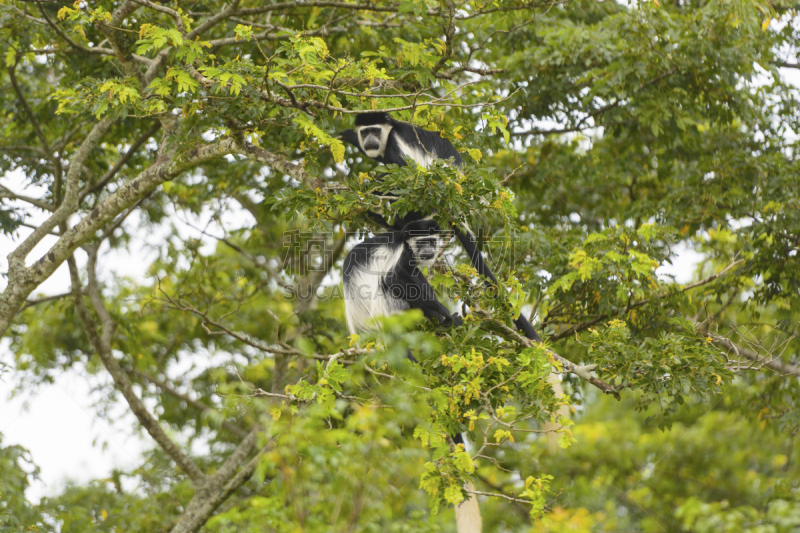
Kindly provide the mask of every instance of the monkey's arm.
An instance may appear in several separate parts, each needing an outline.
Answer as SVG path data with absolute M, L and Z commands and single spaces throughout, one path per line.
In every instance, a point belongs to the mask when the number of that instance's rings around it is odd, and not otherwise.
M 449 309 L 439 301 L 431 285 L 418 269 L 409 263 L 404 267 L 400 266 L 386 276 L 385 281 L 392 294 L 401 294 L 411 309 L 420 309 L 427 318 L 432 319 L 447 327 L 454 325 L 460 326 L 463 322 L 460 316 L 452 314 Z
M 338 133 L 337 137 L 347 142 L 356 148 L 363 153 L 358 139 L 358 135 L 356 131 L 352 129 L 347 129 Z
M 491 270 L 485 263 L 481 252 L 478 250 L 475 237 L 472 233 L 453 224 L 452 227 L 466 253 L 469 257 L 472 265 L 477 270 L 479 274 L 489 279 L 492 283 L 496 285 L 497 281 Z M 519 316 L 514 322 L 515 326 L 529 339 L 541 342 L 540 337 L 526 317 L 521 312 Z

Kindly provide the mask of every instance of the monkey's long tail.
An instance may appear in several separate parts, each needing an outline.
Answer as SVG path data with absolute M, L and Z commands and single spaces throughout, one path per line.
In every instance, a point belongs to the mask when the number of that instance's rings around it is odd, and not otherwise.
M 455 514 L 458 533 L 481 533 L 482 529 L 482 523 L 477 496 L 474 494 L 470 494 L 468 499 L 464 501 L 455 507 Z M 464 444 L 463 436 L 458 432 L 450 437 L 455 444 Z M 470 491 L 474 490 L 474 485 L 468 481 L 464 486 Z
M 458 533 L 482 533 L 482 521 L 476 494 L 470 494 L 469 498 L 458 505 L 455 509 L 455 513 Z M 467 482 L 466 485 L 467 490 L 474 490 L 474 486 L 471 482 Z
M 455 513 L 457 528 L 457 533 L 482 533 L 482 521 L 477 496 L 474 494 L 470 494 L 468 499 L 456 506 Z M 455 445 L 464 444 L 464 440 L 461 433 L 456 433 L 450 437 Z M 418 362 L 410 349 L 407 353 L 407 358 L 413 362 Z M 465 485 L 468 491 L 474 490 L 474 485 L 468 481 Z
M 482 275 L 496 285 L 496 278 L 486 264 L 476 242 L 474 235 L 467 229 L 463 229 L 454 224 L 452 227 L 462 246 L 469 257 L 474 268 Z M 551 454 L 555 454 L 558 450 L 558 443 L 560 424 L 549 422 L 543 426 L 547 433 L 548 447 Z M 541 338 L 524 315 L 521 313 L 515 321 L 516 327 L 529 339 L 541 343 Z M 560 381 L 556 375 L 551 373 L 548 377 L 548 381 L 552 387 L 557 398 L 563 396 L 563 389 Z M 562 406 L 559 410 L 556 418 L 567 417 L 570 415 L 568 406 Z
M 559 448 L 558 443 L 559 435 L 558 431 L 562 426 L 557 422 L 546 422 L 542 428 L 547 431 L 546 435 L 549 453 L 553 455 L 557 453 Z M 551 386 L 557 398 L 564 396 L 563 388 L 559 379 L 553 372 L 548 377 L 548 382 Z M 559 409 L 556 418 L 569 417 L 570 413 L 568 406 L 562 405 Z

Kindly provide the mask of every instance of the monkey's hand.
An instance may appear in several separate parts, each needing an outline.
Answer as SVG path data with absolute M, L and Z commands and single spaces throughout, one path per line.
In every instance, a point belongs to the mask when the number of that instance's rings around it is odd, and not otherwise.
M 443 325 L 448 328 L 454 325 L 458 327 L 459 326 L 463 325 L 463 321 L 461 317 L 460 317 L 458 313 L 454 313 L 449 317 L 447 317 Z

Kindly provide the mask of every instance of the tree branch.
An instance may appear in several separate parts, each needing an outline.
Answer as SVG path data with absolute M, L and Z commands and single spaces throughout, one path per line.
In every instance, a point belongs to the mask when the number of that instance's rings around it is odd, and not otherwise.
M 204 22 L 198 25 L 195 29 L 188 33 L 186 37 L 189 39 L 193 39 L 220 22 L 232 16 L 238 7 L 240 0 L 234 0 L 229 7 L 225 9 L 218 14 L 211 17 Z
M 173 442 L 136 394 L 130 381 L 113 355 L 111 344 L 116 325 L 104 303 L 97 284 L 96 273 L 97 245 L 90 250 L 87 269 L 88 277 L 87 292 L 101 323 L 101 335 L 97 334 L 97 327 L 85 306 L 76 264 L 72 256 L 69 260 L 70 272 L 75 306 L 88 337 L 105 367 L 111 376 L 117 388 L 125 399 L 139 422 L 164 451 L 189 477 L 197 488 L 205 483 L 206 477 L 196 464 Z
M 122 32 L 116 28 L 125 17 L 138 9 L 139 4 L 129 1 L 125 1 L 113 13 L 112 18 L 116 23 L 107 24 L 103 20 L 96 23 L 97 28 L 106 36 L 112 48 L 126 75 L 137 79 L 141 89 L 146 86 L 143 74 L 138 65 L 135 64 L 132 52 L 130 50 L 126 39 L 122 36 Z
M 99 190 L 105 186 L 116 174 L 131 158 L 139 148 L 161 128 L 161 122 L 154 122 L 152 126 L 141 135 L 128 149 L 125 153 L 96 183 L 85 186 L 79 194 L 81 201 L 89 194 Z
M 800 376 L 800 366 L 785 363 L 779 359 L 771 358 L 760 355 L 754 351 L 736 344 L 726 337 L 710 332 L 705 328 L 700 330 L 710 336 L 716 346 L 720 347 L 752 361 L 757 364 L 764 366 L 773 370 L 785 377 L 796 377 Z
M 23 311 L 28 308 L 39 304 L 44 303 L 71 296 L 73 293 L 70 292 L 44 297 L 34 300 L 28 300 L 22 308 L 21 311 Z
M 240 468 L 252 451 L 258 440 L 260 427 L 251 430 L 213 476 L 206 476 L 169 438 L 135 393 L 131 383 L 111 352 L 110 343 L 115 324 L 102 299 L 95 274 L 97 251 L 97 245 L 90 250 L 87 291 L 102 325 L 102 336 L 97 335 L 96 326 L 84 304 L 76 262 L 72 256 L 68 259 L 76 308 L 87 334 L 106 368 L 113 378 L 116 388 L 122 393 L 139 422 L 165 451 L 191 479 L 195 487 L 195 494 L 178 522 L 172 532 L 195 532 L 204 524 L 217 508 L 251 477 L 262 457 L 272 443 L 267 443 L 261 452 Z M 245 433 L 237 428 L 234 432 Z M 192 399 L 184 398 L 191 404 Z
M 560 363 L 564 372 L 572 373 L 596 387 L 605 393 L 613 396 L 618 400 L 620 399 L 619 390 L 613 386 L 593 376 L 589 372 L 591 368 L 580 366 L 575 364 L 549 349 L 545 348 L 547 355 Z M 534 347 L 541 346 L 538 342 L 528 339 L 520 334 L 514 329 L 501 322 L 494 319 L 489 312 L 475 305 L 472 309 L 474 313 L 490 321 L 497 327 L 503 330 L 505 334 L 514 339 L 517 343 L 527 347 Z
M 13 278 L 23 275 L 24 269 L 24 260 L 34 247 L 54 228 L 62 223 L 78 209 L 78 182 L 83 164 L 91 152 L 115 120 L 109 117 L 105 117 L 94 126 L 74 155 L 71 162 L 66 178 L 66 186 L 63 200 L 50 217 L 44 222 L 13 251 L 8 255 L 9 269 L 9 288 Z M 3 310 L 2 301 L 0 296 L 0 332 L 4 333 L 5 329 L 2 325 L 2 316 Z M 72 252 L 65 253 L 59 264 L 65 260 Z
M 165 392 L 186 403 L 190 406 L 202 413 L 208 411 L 214 411 L 215 407 L 207 405 L 201 401 L 192 398 L 186 394 L 182 393 L 170 385 L 170 384 L 136 368 L 131 368 L 130 372 L 161 389 Z M 242 438 L 247 437 L 247 432 L 238 426 L 226 420 L 222 420 L 220 424 L 222 428 Z
M 782 68 L 800 69 L 800 64 L 780 60 L 776 60 L 771 63 Z
M 109 55 L 114 55 L 113 51 L 96 48 L 89 48 L 78 43 L 68 36 L 49 16 L 41 3 L 37 4 L 43 17 L 43 22 L 46 22 L 61 38 L 78 51 L 90 54 Z
M 0 184 L 0 198 L 4 197 L 6 198 L 23 201 L 39 208 L 45 211 L 52 212 L 54 211 L 55 207 L 51 204 L 42 200 L 23 195 L 16 194 L 6 187 Z M 39 226 L 33 228 L 35 229 Z
M 568 328 L 567 329 L 549 337 L 549 340 L 556 341 L 584 330 L 619 313 L 626 312 L 639 308 L 653 301 L 662 299 L 667 297 L 671 294 L 669 292 L 645 299 L 636 301 L 625 307 L 620 309 L 618 313 L 603 313 L 592 319 Z M 709 284 L 725 274 L 735 267 L 744 262 L 744 258 L 731 263 L 718 272 L 703 279 L 681 287 L 680 292 L 686 292 L 695 288 Z
M 400 5 L 387 5 L 378 3 L 372 4 L 361 4 L 331 1 L 302 1 L 300 2 L 284 2 L 253 8 L 235 10 L 232 14 L 236 16 L 261 14 L 273 11 L 303 8 L 328 7 L 358 11 L 383 12 L 395 13 L 400 11 Z M 544 6 L 551 6 L 560 2 L 547 1 L 540 4 L 534 3 L 512 6 L 503 6 L 484 10 L 480 10 L 473 13 L 460 13 L 455 16 L 455 20 L 466 20 L 497 12 L 502 12 L 528 10 Z M 440 9 L 428 8 L 425 14 L 429 16 L 449 16 L 449 11 Z M 198 15 L 201 13 L 189 13 L 193 15 Z
M 7 69 L 10 81 L 18 100 L 22 106 L 35 133 L 39 139 L 44 152 L 49 159 L 52 159 L 52 152 L 49 144 L 42 130 L 38 120 L 27 101 L 19 85 L 14 71 L 17 64 L 13 66 L 8 66 Z
M 33 290 L 46 279 L 84 243 L 95 237 L 96 232 L 102 229 L 118 215 L 149 194 L 161 184 L 174 178 L 189 169 L 228 154 L 242 154 L 287 174 L 308 186 L 321 185 L 321 180 L 310 177 L 300 165 L 289 162 L 277 155 L 246 143 L 238 144 L 232 139 L 224 138 L 195 148 L 177 156 L 175 145 L 168 144 L 169 136 L 165 134 L 158 158 L 154 164 L 105 199 L 90 213 L 62 234 L 57 243 L 35 263 L 29 267 L 24 267 L 24 258 L 36 244 L 56 225 L 62 223 L 77 209 L 68 209 L 77 203 L 77 165 L 71 165 L 67 178 L 67 195 L 55 213 L 13 252 L 9 256 L 8 284 L 0 296 L 0 336 L 4 335 L 22 305 Z M 93 129 L 76 154 L 74 163 L 82 162 L 111 124 L 111 119 L 103 119 Z
M 172 529 L 170 533 L 195 533 L 203 526 L 221 504 L 225 501 L 252 476 L 264 455 L 272 447 L 272 440 L 262 448 L 260 452 L 229 479 L 224 480 L 220 483 L 209 483 L 209 489 L 196 492 L 181 517 Z
M 252 429 L 214 475 L 210 477 L 206 488 L 212 488 L 217 484 L 221 485 L 233 477 L 239 467 L 246 459 L 257 443 L 259 433 L 262 429 L 259 425 Z

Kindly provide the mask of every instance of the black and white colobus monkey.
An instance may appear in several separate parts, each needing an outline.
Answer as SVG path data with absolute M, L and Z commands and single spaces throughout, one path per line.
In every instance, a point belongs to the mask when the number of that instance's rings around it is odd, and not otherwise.
M 383 164 L 396 164 L 400 166 L 407 166 L 407 159 L 411 159 L 421 166 L 427 168 L 434 159 L 452 159 L 456 166 L 462 166 L 464 161 L 450 141 L 441 137 L 438 133 L 425 130 L 411 124 L 395 120 L 386 112 L 357 113 L 353 130 L 348 129 L 339 133 L 339 137 L 356 147 L 365 155 Z M 475 238 L 468 228 L 462 228 L 454 224 L 452 228 L 476 271 L 496 285 L 497 281 L 477 247 Z M 370 217 L 386 228 L 395 230 L 411 221 L 425 218 L 427 214 L 416 212 L 409 213 L 393 225 L 389 225 L 383 216 L 370 212 Z M 521 314 L 514 322 L 516 327 L 529 339 L 540 342 L 541 339 L 525 315 Z M 544 427 L 548 432 L 548 444 L 551 454 L 556 453 L 558 436 L 557 431 L 561 426 L 557 423 L 547 422 Z M 564 396 L 561 382 L 555 374 L 551 373 L 548 379 L 557 397 Z M 568 417 L 570 412 L 566 405 L 559 408 L 559 416 Z M 587 371 L 591 369 L 591 365 L 583 368 Z M 459 434 L 456 441 L 461 443 Z
M 365 155 L 383 164 L 396 164 L 400 166 L 407 166 L 407 157 L 426 169 L 436 159 L 452 159 L 455 165 L 459 167 L 463 165 L 463 159 L 451 142 L 443 138 L 436 132 L 431 132 L 410 124 L 393 119 L 387 112 L 357 113 L 354 128 L 339 132 L 339 137 L 356 147 Z M 477 247 L 475 237 L 468 229 L 453 225 L 454 232 L 476 270 L 496 285 L 497 281 L 491 270 L 485 263 L 483 256 Z M 396 230 L 400 229 L 410 222 L 425 218 L 427 214 L 416 212 L 409 213 L 400 220 L 391 225 L 380 215 L 370 212 L 370 216 L 387 229 Z M 520 315 L 515 321 L 516 327 L 528 338 L 540 342 L 541 338 L 524 315 Z
M 407 159 L 411 159 L 421 166 L 427 168 L 434 159 L 452 159 L 454 164 L 460 168 L 464 163 L 462 158 L 450 141 L 441 137 L 438 133 L 425 130 L 414 125 L 393 119 L 388 113 L 384 112 L 357 113 L 353 130 L 345 130 L 339 133 L 340 137 L 360 150 L 364 155 L 384 164 L 396 164 L 400 166 L 407 166 Z M 496 285 L 497 281 L 491 270 L 486 264 L 480 251 L 477 247 L 475 237 L 466 227 L 462 228 L 454 224 L 452 228 L 476 271 L 488 279 L 490 283 Z M 386 228 L 396 230 L 411 221 L 425 218 L 427 214 L 416 212 L 409 213 L 393 225 L 388 224 L 383 216 L 370 212 L 370 217 Z M 542 340 L 526 317 L 521 313 L 514 323 L 526 338 L 539 342 Z M 556 454 L 559 424 L 547 422 L 544 427 L 548 432 L 548 445 L 551 454 Z M 564 396 L 560 380 L 552 372 L 548 378 L 556 396 Z M 569 417 L 569 410 L 565 405 L 559 411 L 559 416 Z
M 400 166 L 407 166 L 406 158 L 410 158 L 424 168 L 428 168 L 434 159 L 452 159 L 457 166 L 463 166 L 463 160 L 452 144 L 437 133 L 425 130 L 411 124 L 395 120 L 388 113 L 382 112 L 356 114 L 355 130 L 345 130 L 338 135 L 368 156 L 383 164 L 396 164 Z
M 431 285 L 419 269 L 432 266 L 445 244 L 438 224 L 433 220 L 426 219 L 408 223 L 403 229 L 391 231 L 376 235 L 356 245 L 346 256 L 343 266 L 343 281 L 347 324 L 351 334 L 362 333 L 371 329 L 370 320 L 379 316 L 386 316 L 410 309 L 421 309 L 425 316 L 447 326 L 463 324 L 459 315 L 452 315 L 449 309 L 438 300 Z
M 343 266 L 343 281 L 347 324 L 351 334 L 363 333 L 372 329 L 371 320 L 376 317 L 389 315 L 411 309 L 421 309 L 425 316 L 446 326 L 462 324 L 462 319 L 456 314 L 451 314 L 449 309 L 438 300 L 431 285 L 419 269 L 432 266 L 445 244 L 439 224 L 429 218 L 408 222 L 401 230 L 393 230 L 376 235 L 356 245 L 345 258 Z M 477 498 L 473 493 L 470 497 L 455 508 L 458 533 L 480 533 L 482 528 Z M 463 438 L 459 433 L 452 437 L 456 444 L 463 444 Z M 414 360 L 413 355 L 409 353 L 409 358 Z

